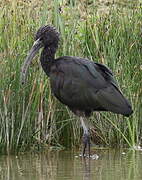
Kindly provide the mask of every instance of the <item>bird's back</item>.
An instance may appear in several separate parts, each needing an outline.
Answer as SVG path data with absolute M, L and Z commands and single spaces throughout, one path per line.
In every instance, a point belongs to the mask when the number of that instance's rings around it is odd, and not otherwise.
M 101 64 L 81 58 L 65 56 L 55 60 L 51 68 L 50 73 L 50 77 L 51 87 L 54 94 L 63 104 L 67 105 L 70 109 L 74 111 L 78 110 L 86 112 L 99 111 L 110 111 L 115 113 L 122 114 L 127 116 L 132 113 L 132 109 L 130 104 L 120 91 L 116 82 L 113 77 L 112 72 L 105 66 Z

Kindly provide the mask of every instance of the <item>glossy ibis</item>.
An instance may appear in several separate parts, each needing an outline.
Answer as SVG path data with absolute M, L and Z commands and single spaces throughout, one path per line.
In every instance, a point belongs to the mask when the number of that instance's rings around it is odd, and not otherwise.
M 58 47 L 59 41 L 59 32 L 52 26 L 47 25 L 40 28 L 37 32 L 35 36 L 35 41 L 22 67 L 21 78 L 22 83 L 25 82 L 27 70 L 30 63 L 40 48 L 43 48 L 40 58 L 41 65 L 46 75 L 50 78 L 51 88 L 54 95 L 60 102 L 64 104 L 75 114 L 80 117 L 81 124 L 84 132 L 83 137 L 83 156 L 85 155 L 85 151 L 88 145 L 89 155 L 90 157 L 90 145 L 89 128 L 86 121 L 93 111 L 108 111 L 126 116 L 130 116 L 133 112 L 130 104 L 119 89 L 117 83 L 114 79 L 113 75 L 110 69 L 104 65 L 84 58 L 69 56 L 65 56 L 55 59 L 55 54 Z

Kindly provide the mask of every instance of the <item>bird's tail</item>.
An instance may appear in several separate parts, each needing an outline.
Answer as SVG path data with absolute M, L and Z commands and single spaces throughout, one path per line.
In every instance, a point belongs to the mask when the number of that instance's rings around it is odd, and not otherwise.
M 129 102 L 123 95 L 118 88 L 113 85 L 110 85 L 110 86 L 101 90 L 97 93 L 97 100 L 101 105 L 102 107 L 108 111 L 115 112 L 113 113 L 121 114 L 125 116 L 130 116 L 133 112 L 131 105 Z

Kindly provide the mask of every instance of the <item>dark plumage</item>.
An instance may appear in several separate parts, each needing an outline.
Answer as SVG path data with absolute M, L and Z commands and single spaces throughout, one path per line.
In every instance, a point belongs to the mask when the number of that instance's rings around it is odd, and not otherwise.
M 22 69 L 22 81 L 24 81 L 26 75 L 27 69 L 32 59 L 35 55 L 39 48 L 43 47 L 40 59 L 42 68 L 47 75 L 50 79 L 51 87 L 53 93 L 59 101 L 66 105 L 77 115 L 81 117 L 86 117 L 90 116 L 93 111 L 108 111 L 126 116 L 132 115 L 132 108 L 130 104 L 119 89 L 117 84 L 113 77 L 112 71 L 102 64 L 96 63 L 87 59 L 76 57 L 69 56 L 65 56 L 55 59 L 55 53 L 58 47 L 59 39 L 59 34 L 54 27 L 46 25 L 48 26 L 41 27 L 37 32 L 35 37 L 36 41 L 33 46 L 26 60 Z M 87 143 L 90 148 L 88 128 L 84 121 L 81 120 L 84 131 L 84 148 L 83 155 L 84 155 L 85 150 Z

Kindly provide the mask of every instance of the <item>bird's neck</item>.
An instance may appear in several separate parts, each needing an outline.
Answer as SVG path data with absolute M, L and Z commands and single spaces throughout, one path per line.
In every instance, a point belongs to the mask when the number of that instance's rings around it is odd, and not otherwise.
M 41 55 L 40 59 L 41 65 L 46 74 L 49 75 L 50 74 L 50 70 L 53 63 L 55 59 L 55 55 L 56 49 L 52 47 L 47 47 L 49 48 L 44 48 L 42 52 L 41 51 Z

